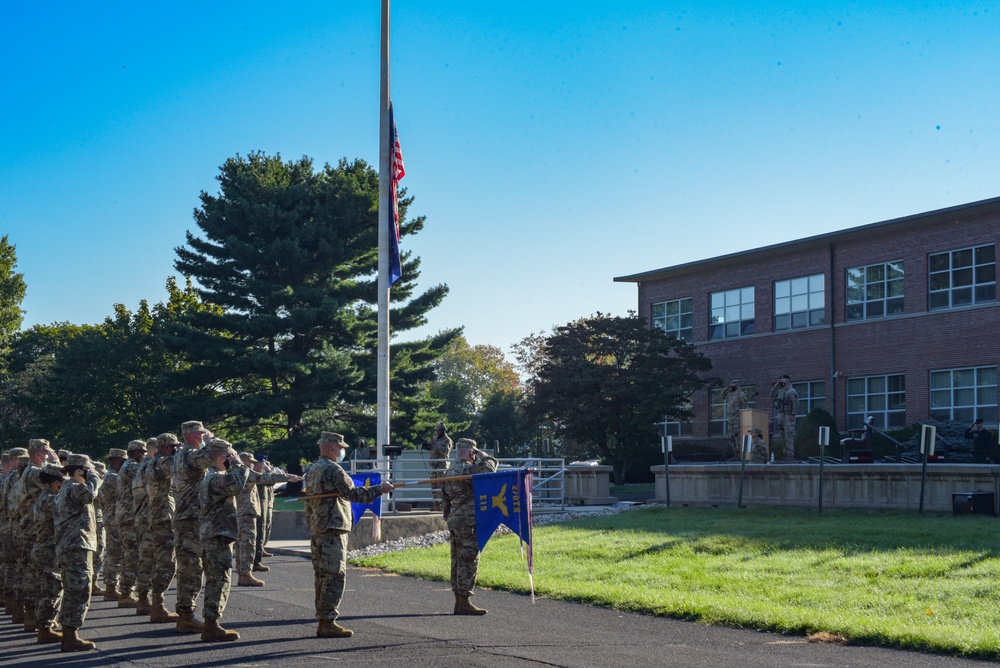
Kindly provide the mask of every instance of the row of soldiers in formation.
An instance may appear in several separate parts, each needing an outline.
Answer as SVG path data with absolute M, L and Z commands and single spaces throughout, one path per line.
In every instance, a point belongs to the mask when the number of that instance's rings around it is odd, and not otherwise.
M 95 644 L 80 637 L 79 633 L 94 593 L 159 623 L 175 623 L 178 633 L 199 633 L 204 641 L 236 640 L 239 635 L 218 625 L 228 594 L 235 541 L 239 586 L 264 586 L 251 572 L 269 570 L 262 563 L 273 499 L 273 484 L 302 479 L 272 468 L 249 453 L 236 454 L 229 442 L 215 437 L 197 420 L 182 424 L 183 443 L 169 432 L 147 440 L 131 440 L 126 449 L 112 448 L 108 453 L 109 467 L 102 476 L 87 455 L 66 453 L 63 463 L 45 439 L 31 439 L 27 448 L 14 448 L 2 456 L 3 466 L 0 478 L 0 582 L 5 610 L 15 624 L 37 633 L 38 643 L 60 643 L 62 651 L 94 650 Z M 176 575 L 177 593 L 175 613 L 167 611 L 163 596 Z M 205 621 L 193 616 L 205 575 Z M 105 588 L 96 586 L 96 572 L 103 567 Z

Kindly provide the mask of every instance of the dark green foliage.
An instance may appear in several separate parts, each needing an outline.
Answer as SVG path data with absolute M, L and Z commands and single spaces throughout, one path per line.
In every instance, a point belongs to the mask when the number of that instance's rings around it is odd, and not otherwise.
M 0 350 L 8 351 L 13 336 L 20 329 L 24 313 L 21 307 L 26 291 L 26 285 L 22 273 L 14 272 L 17 265 L 16 249 L 15 245 L 9 243 L 8 236 L 4 235 L 0 240 Z
M 374 435 L 376 393 L 378 173 L 361 160 L 316 170 L 308 157 L 293 162 L 257 153 L 228 160 L 220 169 L 218 195 L 203 193 L 194 217 L 201 235 L 188 232 L 186 246 L 177 249 L 176 270 L 193 278 L 204 301 L 220 306 L 220 311 L 193 313 L 175 325 L 164 339 L 170 349 L 182 353 L 189 364 L 171 379 L 178 392 L 168 408 L 173 419 L 226 420 L 239 430 L 262 428 L 280 441 L 268 445 L 285 462 L 315 455 L 315 443 L 321 429 L 337 428 L 347 433 Z M 392 346 L 391 366 L 395 432 L 410 438 L 425 415 L 415 397 L 418 386 L 434 377 L 431 364 L 458 331 L 453 329 L 423 341 Z M 448 288 L 438 285 L 414 297 L 414 282 L 419 275 L 419 259 L 403 254 L 403 279 L 392 288 L 391 328 L 394 334 L 426 324 L 426 313 L 443 300 Z M 423 228 L 423 218 L 404 220 L 409 198 L 400 201 L 401 233 L 411 236 Z
M 819 427 L 825 426 L 830 428 L 829 444 L 825 450 L 827 456 L 840 457 L 840 440 L 848 436 L 838 434 L 836 423 L 832 415 L 824 409 L 817 407 L 811 410 L 805 417 L 797 421 L 795 435 L 796 456 L 800 458 L 819 456 Z
M 599 314 L 561 327 L 542 344 L 536 379 L 532 382 L 533 396 L 528 406 L 528 415 L 535 420 L 551 419 L 557 423 L 558 436 L 576 444 L 575 457 L 598 455 L 614 468 L 616 484 L 621 484 L 640 453 L 655 451 L 660 443 L 655 425 L 666 416 L 673 421 L 690 418 L 690 411 L 684 407 L 689 396 L 706 384 L 700 375 L 711 368 L 710 361 L 689 344 L 647 326 L 644 320 L 634 314 L 624 317 L 613 317 Z

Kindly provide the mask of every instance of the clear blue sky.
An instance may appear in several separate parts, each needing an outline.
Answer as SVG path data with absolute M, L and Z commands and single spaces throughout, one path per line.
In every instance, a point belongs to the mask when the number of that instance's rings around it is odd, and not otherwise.
M 635 286 L 611 281 L 619 276 L 1000 195 L 1000 2 L 911 3 L 743 2 L 604 1 L 503 3 L 394 0 L 392 7 L 392 91 L 414 213 L 428 216 L 424 232 L 402 242 L 423 259 L 422 284 L 448 283 L 452 293 L 431 316 L 430 332 L 464 324 L 469 341 L 508 347 L 523 337 L 598 311 L 620 315 L 636 305 Z M 258 150 L 292 159 L 307 155 L 321 163 L 359 157 L 377 166 L 379 1 L 80 3 L 4 2 L 0 24 L 0 229 L 15 245 L 28 286 L 26 323 L 99 323 L 119 301 L 133 310 L 141 298 L 159 302 L 201 190 L 216 192 L 215 174 L 227 157 Z

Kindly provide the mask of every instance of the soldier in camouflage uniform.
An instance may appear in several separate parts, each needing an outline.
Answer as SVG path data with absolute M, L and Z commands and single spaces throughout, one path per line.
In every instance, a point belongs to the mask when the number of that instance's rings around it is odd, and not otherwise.
M 741 388 L 741 384 L 739 380 L 733 380 L 722 392 L 722 398 L 725 403 L 726 416 L 728 424 L 730 441 L 733 447 L 738 451 L 741 442 L 740 433 L 741 426 L 740 421 L 740 411 L 749 407 L 749 401 L 747 395 Z
M 209 451 L 203 447 L 206 437 L 212 437 L 199 421 L 186 421 L 181 426 L 184 443 L 173 455 L 172 488 L 175 504 L 173 526 L 175 539 L 176 561 L 177 599 L 175 609 L 179 616 L 176 628 L 177 633 L 201 633 L 204 627 L 203 622 L 193 616 L 202 587 L 203 567 L 199 520 L 200 503 L 198 497 L 206 471 L 210 466 Z
M 176 623 L 179 619 L 179 615 L 167 610 L 164 603 L 164 596 L 175 574 L 173 517 L 175 508 L 174 498 L 171 493 L 173 455 L 177 446 L 182 445 L 173 433 L 163 433 L 156 437 L 158 455 L 147 470 L 145 479 L 149 508 L 150 533 L 154 547 L 154 563 L 150 585 L 150 621 L 156 623 Z
M 337 624 L 346 579 L 346 559 L 348 535 L 353 527 L 350 502 L 367 504 L 394 489 L 392 483 L 384 482 L 378 487 L 355 487 L 351 478 L 338 463 L 342 461 L 347 446 L 341 435 L 331 432 L 323 432 L 319 441 L 320 457 L 309 469 L 305 477 L 306 495 L 337 494 L 328 498 L 305 501 L 305 516 L 311 532 L 311 549 L 316 597 L 316 612 L 319 623 L 316 636 L 340 638 L 352 636 L 354 632 Z
M 150 592 L 155 562 L 155 547 L 150 529 L 149 497 L 147 493 L 146 482 L 149 470 L 154 465 L 157 454 L 156 438 L 148 438 L 146 442 L 146 456 L 139 465 L 132 483 L 132 492 L 134 508 L 134 521 L 139 549 L 138 550 L 139 558 L 137 571 L 136 592 L 137 597 L 136 614 L 147 615 L 151 612 Z
M 118 585 L 119 575 L 122 565 L 122 544 L 117 515 L 118 501 L 117 497 L 118 483 L 118 473 L 127 458 L 126 450 L 112 447 L 109 451 L 109 460 L 110 468 L 104 476 L 98 498 L 105 515 L 106 550 L 103 569 L 105 582 L 105 589 L 103 593 L 103 600 L 117 602 L 119 598 Z
M 8 451 L 4 451 L 0 456 L 0 606 L 4 607 L 3 614 L 10 614 L 7 608 L 10 592 L 7 582 L 7 570 L 12 567 L 12 557 L 8 550 L 10 530 L 9 525 L 9 519 L 10 515 L 7 507 L 6 496 L 7 481 L 15 467 L 15 462 Z
M 266 572 L 269 568 L 260 564 L 257 550 L 259 542 L 258 525 L 262 511 L 257 487 L 271 485 L 291 479 L 300 480 L 299 476 L 288 476 L 280 473 L 251 470 L 248 477 L 248 483 L 237 499 L 238 535 L 236 560 L 238 574 L 238 586 L 262 586 L 266 584 L 252 575 L 251 570 Z M 261 463 L 250 452 L 243 452 L 239 455 L 243 464 L 253 469 L 260 467 Z
M 443 515 L 450 533 L 451 563 L 451 584 L 455 598 L 454 615 L 485 615 L 487 611 L 474 605 L 470 601 L 476 581 L 480 556 L 476 533 L 475 500 L 471 479 L 448 482 L 448 478 L 493 472 L 497 470 L 498 460 L 477 448 L 475 440 L 464 438 L 457 441 L 457 461 L 447 470 L 443 487 Z
M 93 558 L 97 547 L 96 518 L 93 504 L 96 498 L 101 481 L 86 455 L 72 454 L 68 457 L 66 469 L 69 478 L 63 485 L 56 499 L 56 541 L 64 590 L 64 597 L 60 614 L 63 635 L 60 648 L 62 652 L 96 649 L 96 644 L 79 637 L 78 631 L 83 625 L 90 604 L 93 574 Z
M 24 631 L 36 632 L 35 606 L 39 593 L 41 574 L 30 555 L 35 543 L 37 531 L 34 519 L 34 503 L 43 490 L 39 475 L 45 463 L 58 463 L 58 458 L 46 439 L 30 439 L 28 449 L 30 463 L 23 473 L 15 491 L 18 507 L 17 514 L 18 528 L 16 532 L 16 539 L 19 548 L 18 563 L 22 589 L 22 600 L 24 608 Z
M 17 564 L 18 556 L 15 538 L 18 527 L 16 499 L 14 493 L 21 476 L 30 462 L 26 448 L 11 448 L 10 455 L 13 466 L 11 470 L 3 480 L 2 493 L 0 501 L 6 508 L 6 514 L 3 521 L 2 550 L 6 554 L 7 570 L 5 576 L 6 604 L 7 611 L 11 616 L 11 622 L 15 624 L 24 624 L 24 610 Z
M 256 485 L 260 507 L 260 514 L 257 518 L 256 527 L 256 539 L 252 571 L 267 572 L 270 568 L 262 564 L 262 557 L 271 555 L 264 550 L 264 546 L 268 541 L 271 528 L 271 518 L 275 496 L 273 486 L 279 482 L 301 482 L 304 478 L 293 474 L 289 474 L 278 468 L 272 466 L 265 460 L 257 461 L 252 467 L 254 472 L 263 476 L 256 481 Z
M 236 497 L 246 487 L 249 470 L 239 459 L 229 443 L 222 439 L 214 438 L 206 444 L 212 464 L 203 481 L 199 497 L 201 506 L 200 519 L 200 538 L 202 542 L 205 574 L 205 620 L 201 638 L 204 642 L 231 641 L 239 639 L 239 633 L 221 628 L 219 621 L 225 609 L 230 589 L 233 554 L 232 545 L 238 536 Z
M 104 569 L 103 569 L 106 552 L 106 533 L 104 525 L 104 507 L 100 493 L 95 501 L 95 511 L 97 527 L 97 550 L 95 554 L 94 560 L 93 595 L 103 595 L 104 591 L 98 584 L 99 578 L 103 576 Z M 107 472 L 106 466 L 101 461 L 94 461 L 93 466 L 97 474 L 101 477 L 102 483 Z
M 137 582 L 137 574 L 139 562 L 139 546 L 137 529 L 135 523 L 135 510 L 133 492 L 133 484 L 140 465 L 146 453 L 146 443 L 141 440 L 131 440 L 127 446 L 128 459 L 118 471 L 116 499 L 117 499 L 116 515 L 122 547 L 122 558 L 121 575 L 119 583 L 119 608 L 137 608 L 138 598 L 133 590 Z
M 441 479 L 449 465 L 449 458 L 453 445 L 452 439 L 447 434 L 444 422 L 439 422 L 435 431 L 435 438 L 424 443 L 422 447 L 429 452 L 429 459 L 430 479 Z M 432 510 L 438 511 L 442 509 L 442 493 L 440 485 L 432 484 L 431 488 L 433 500 Z
M 62 576 L 56 558 L 55 521 L 55 499 L 66 479 L 63 468 L 59 465 L 48 463 L 43 468 L 40 474 L 40 481 L 47 487 L 39 496 L 34 505 L 33 510 L 37 531 L 36 542 L 32 551 L 32 557 L 41 576 L 39 591 L 36 608 L 37 644 L 61 642 L 63 635 L 53 629 L 61 603 L 63 592 Z
M 783 438 L 783 459 L 788 460 L 794 459 L 794 437 L 796 426 L 796 416 L 798 408 L 798 395 L 791 382 L 789 375 L 783 374 L 775 384 L 772 390 L 772 399 L 774 403 L 775 419 L 774 436 Z

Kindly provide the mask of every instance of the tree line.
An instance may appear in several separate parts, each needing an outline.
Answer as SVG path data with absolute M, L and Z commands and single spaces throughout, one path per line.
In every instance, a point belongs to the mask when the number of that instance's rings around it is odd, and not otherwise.
M 272 460 L 288 465 L 314 458 L 319 431 L 338 430 L 353 445 L 375 445 L 376 398 L 378 173 L 361 159 L 317 168 L 309 158 L 290 161 L 258 152 L 228 159 L 219 169 L 217 194 L 202 192 L 194 216 L 195 226 L 176 250 L 175 269 L 185 279 L 166 278 L 166 298 L 152 305 L 144 299 L 134 312 L 119 303 L 99 325 L 78 325 L 62 322 L 22 329 L 25 280 L 17 270 L 16 247 L 5 235 L 0 242 L 0 437 L 9 448 L 33 437 L 47 437 L 59 447 L 99 455 L 132 439 L 175 429 L 182 420 L 200 419 L 241 447 L 266 452 Z M 705 382 L 700 377 L 711 365 L 688 344 L 647 326 L 642 318 L 596 315 L 526 338 L 514 347 L 515 365 L 496 346 L 468 344 L 459 327 L 420 339 L 405 340 L 406 332 L 427 324 L 429 313 L 447 297 L 446 284 L 419 290 L 420 258 L 403 252 L 403 278 L 393 286 L 390 300 L 392 440 L 406 447 L 416 447 L 444 420 L 453 435 L 469 435 L 504 456 L 538 454 L 541 439 L 549 439 L 555 455 L 596 456 L 615 466 L 617 479 L 657 443 L 653 424 L 667 415 L 683 420 L 687 395 Z M 399 198 L 401 234 L 408 236 L 421 232 L 426 219 L 406 214 L 413 201 L 404 191 Z

